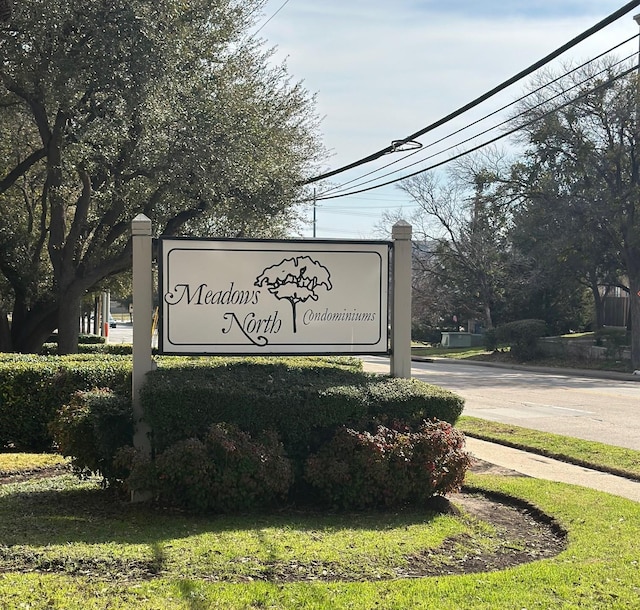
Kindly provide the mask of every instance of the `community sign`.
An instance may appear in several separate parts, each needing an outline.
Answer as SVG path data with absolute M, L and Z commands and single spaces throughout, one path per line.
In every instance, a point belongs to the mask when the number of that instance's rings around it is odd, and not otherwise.
M 388 354 L 388 322 L 389 242 L 365 241 L 331 241 L 211 240 L 183 238 L 161 238 L 159 253 L 160 316 L 159 349 L 164 354 Z

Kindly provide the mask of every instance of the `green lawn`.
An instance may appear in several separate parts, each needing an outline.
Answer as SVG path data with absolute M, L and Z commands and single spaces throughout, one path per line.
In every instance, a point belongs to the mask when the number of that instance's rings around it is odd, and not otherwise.
M 36 454 L 14 453 L 0 453 L 0 476 L 15 474 L 26 471 L 31 472 L 49 468 L 59 467 L 68 463 L 68 459 L 56 454 Z
M 507 365 L 524 363 L 515 361 L 510 354 L 508 348 L 502 348 L 501 351 L 491 352 L 482 347 L 464 348 L 445 348 L 439 345 L 435 346 L 430 346 L 414 342 L 412 346 L 412 355 L 427 358 L 446 358 L 460 360 L 472 360 L 490 362 Z M 535 366 L 558 368 L 597 370 L 628 373 L 632 372 L 632 366 L 630 360 L 618 360 L 575 358 L 546 357 L 537 359 L 524 364 Z M 584 335 L 571 335 L 572 339 L 580 340 Z
M 94 482 L 80 482 L 68 476 L 0 486 L 0 609 L 194 609 L 216 608 L 228 610 L 273 608 L 298 610 L 304 608 L 349 609 L 532 609 L 537 608 L 632 609 L 640 596 L 640 570 L 636 543 L 640 535 L 640 504 L 579 487 L 522 478 L 469 475 L 468 483 L 481 490 L 499 492 L 529 502 L 556 519 L 569 533 L 569 547 L 556 557 L 497 572 L 423 578 L 396 578 L 394 574 L 415 552 L 427 552 L 448 537 L 469 545 L 471 538 L 489 547 L 500 543 L 495 531 L 481 521 L 422 512 L 376 513 L 346 515 L 286 513 L 259 516 L 199 517 L 156 511 L 107 500 Z M 299 565 L 306 581 L 278 582 L 278 570 L 285 566 L 290 574 Z
M 466 434 L 481 439 L 499 443 L 572 463 L 638 480 L 640 480 L 640 451 L 633 450 L 597 442 L 578 439 L 556 434 L 547 433 L 512 425 L 466 416 L 462 416 L 455 425 Z
M 431 347 L 418 344 L 414 344 L 411 350 L 413 356 L 430 357 L 443 357 L 455 359 L 466 359 L 480 356 L 489 357 L 491 353 L 482 347 L 466 348 L 449 348 L 438 346 Z
M 467 515 L 453 516 L 418 510 L 345 514 L 281 511 L 273 514 L 229 516 L 196 516 L 131 504 L 102 490 L 96 480 L 80 481 L 69 473 L 46 478 L 36 477 L 0 485 L 0 610 L 26 609 L 59 610 L 155 610 L 360 609 L 515 610 L 550 609 L 625 610 L 636 607 L 640 594 L 640 503 L 584 488 L 528 478 L 469 474 L 466 482 L 470 489 L 503 494 L 533 506 L 555 520 L 568 534 L 568 548 L 557 556 L 495 572 L 420 578 L 405 578 L 412 557 L 430 557 L 443 563 L 471 553 L 508 549 L 511 542 L 492 524 Z M 462 416 L 457 426 L 465 433 L 609 471 L 640 477 L 640 452 Z M 64 466 L 65 461 L 55 455 L 0 454 L 0 476 Z M 447 540 L 449 558 L 437 550 Z

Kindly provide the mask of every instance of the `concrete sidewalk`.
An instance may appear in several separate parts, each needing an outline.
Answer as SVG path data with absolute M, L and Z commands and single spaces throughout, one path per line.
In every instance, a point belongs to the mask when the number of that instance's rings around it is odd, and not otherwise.
M 475 458 L 516 472 L 523 475 L 536 478 L 573 484 L 591 488 L 623 497 L 640 502 L 640 482 L 574 465 L 535 454 L 466 436 L 466 448 Z

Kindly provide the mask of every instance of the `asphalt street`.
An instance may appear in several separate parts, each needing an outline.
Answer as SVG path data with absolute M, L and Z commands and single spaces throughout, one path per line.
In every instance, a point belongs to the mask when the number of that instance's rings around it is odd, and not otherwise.
M 465 414 L 496 421 L 640 450 L 640 385 L 636 377 L 614 375 L 614 379 L 591 376 L 590 372 L 562 373 L 552 370 L 545 371 L 515 370 L 509 368 L 468 364 L 452 361 L 439 360 L 432 362 L 413 362 L 412 376 L 454 391 L 465 398 Z M 467 437 L 466 448 L 475 458 L 501 467 L 521 475 L 584 486 L 640 502 L 640 482 L 570 464 L 550 458 L 473 438 Z M 389 359 L 376 357 L 363 357 L 366 370 L 379 373 L 389 373 Z
M 494 421 L 640 450 L 640 385 L 634 376 L 609 379 L 548 371 L 537 371 L 470 364 L 441 359 L 431 362 L 412 362 L 412 376 L 432 384 L 447 388 L 465 398 L 464 414 Z M 364 356 L 365 369 L 372 372 L 389 373 L 389 363 L 386 357 Z

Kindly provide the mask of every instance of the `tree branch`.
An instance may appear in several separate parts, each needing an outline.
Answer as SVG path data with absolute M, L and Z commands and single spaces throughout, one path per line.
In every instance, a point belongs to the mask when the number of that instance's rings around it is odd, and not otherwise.
M 39 161 L 46 157 L 46 148 L 42 148 L 35 151 L 30 155 L 24 159 L 0 181 L 0 195 L 6 191 L 22 176 L 34 165 Z

